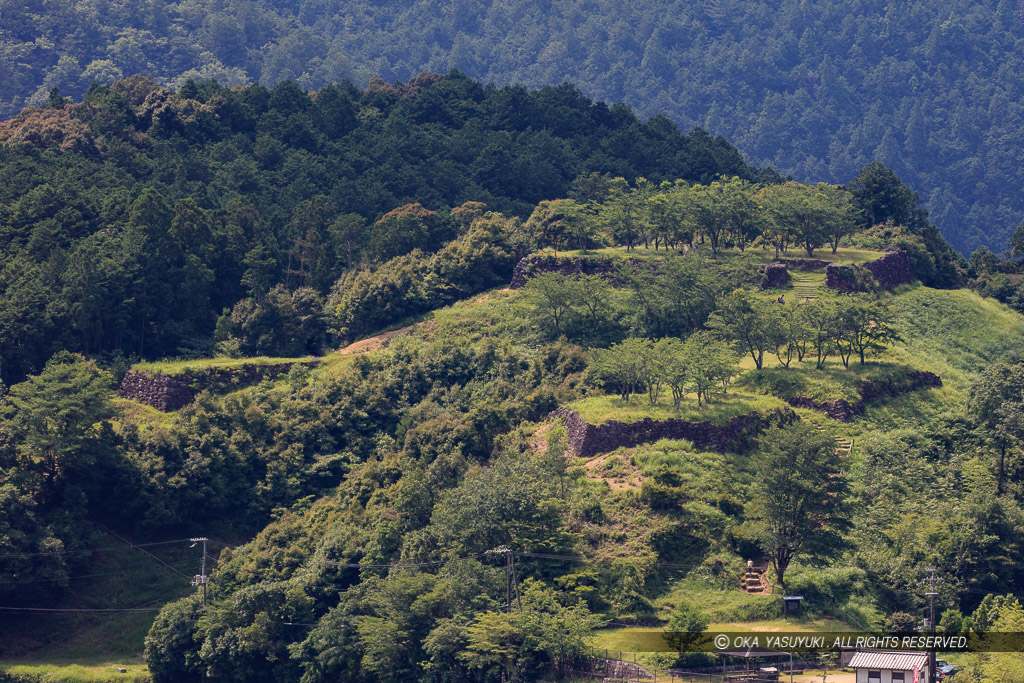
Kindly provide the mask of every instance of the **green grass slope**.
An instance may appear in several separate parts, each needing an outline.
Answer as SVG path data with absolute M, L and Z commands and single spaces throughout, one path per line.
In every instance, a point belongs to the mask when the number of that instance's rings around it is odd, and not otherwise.
M 993 363 L 1018 354 L 1024 342 L 1024 317 L 1004 305 L 969 290 L 936 290 L 924 287 L 915 287 L 893 298 L 894 312 L 903 341 L 890 351 L 891 358 L 940 374 L 945 382 L 959 392 L 964 391 L 972 380 Z

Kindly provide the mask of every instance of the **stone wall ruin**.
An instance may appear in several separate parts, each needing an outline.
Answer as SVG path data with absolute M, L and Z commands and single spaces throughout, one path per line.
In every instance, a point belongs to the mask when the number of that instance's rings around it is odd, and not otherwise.
M 693 422 L 672 418 L 664 420 L 643 419 L 636 422 L 626 423 L 612 420 L 596 425 L 590 424 L 575 411 L 563 406 L 549 413 L 549 419 L 562 418 L 567 432 L 569 447 L 577 457 L 588 458 L 624 447 L 631 447 L 664 439 L 685 439 L 691 441 L 695 448 L 720 452 L 743 452 L 751 447 L 754 439 L 770 426 L 780 424 L 789 424 L 799 419 L 792 410 L 781 409 L 765 413 L 755 412 L 734 417 L 722 425 L 716 425 L 708 421 Z
M 251 363 L 229 368 L 212 367 L 186 370 L 178 374 L 141 370 L 130 370 L 124 377 L 117 391 L 118 397 L 139 402 L 165 412 L 177 410 L 192 402 L 200 392 L 206 390 L 216 393 L 220 393 L 256 384 L 264 379 L 271 378 L 287 373 L 295 366 L 314 367 L 319 361 L 312 361 L 266 364 Z

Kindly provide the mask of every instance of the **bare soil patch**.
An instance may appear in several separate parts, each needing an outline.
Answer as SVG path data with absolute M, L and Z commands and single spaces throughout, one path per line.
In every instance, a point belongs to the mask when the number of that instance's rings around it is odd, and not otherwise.
M 384 332 L 352 343 L 340 350 L 339 353 L 344 354 L 357 354 L 366 353 L 379 350 L 387 346 L 390 341 L 396 337 L 410 332 L 417 326 L 415 324 Z

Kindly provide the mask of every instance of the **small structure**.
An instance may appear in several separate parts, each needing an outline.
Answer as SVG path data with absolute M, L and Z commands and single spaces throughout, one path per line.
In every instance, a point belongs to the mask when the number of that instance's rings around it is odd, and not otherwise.
M 749 647 L 736 649 L 719 650 L 718 654 L 723 655 L 723 662 L 734 657 L 743 659 L 745 671 L 739 672 L 730 672 L 723 670 L 722 679 L 724 683 L 778 683 L 780 680 L 778 667 L 767 664 L 763 666 L 751 665 L 759 660 L 764 659 L 789 658 L 790 666 L 792 672 L 792 653 L 764 648 Z
M 797 615 L 800 613 L 801 605 L 801 601 L 804 599 L 803 596 L 783 596 L 782 599 L 784 603 L 784 614 L 787 615 L 793 614 Z
M 928 672 L 928 655 L 924 652 L 902 651 L 858 651 L 852 657 L 848 666 L 856 670 L 856 683 L 915 683 L 915 669 L 917 672 L 916 683 L 930 683 Z

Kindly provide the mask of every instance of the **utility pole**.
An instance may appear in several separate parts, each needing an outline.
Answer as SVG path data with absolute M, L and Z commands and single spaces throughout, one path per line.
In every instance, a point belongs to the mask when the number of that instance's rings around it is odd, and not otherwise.
M 929 598 L 930 607 L 929 616 L 929 632 L 933 637 L 936 632 L 935 601 L 935 597 L 937 594 L 935 587 L 937 568 L 927 568 L 926 571 L 930 572 L 930 590 L 926 594 Z M 936 655 L 933 638 L 928 654 L 928 666 L 929 670 L 928 683 L 936 683 L 937 679 L 936 664 Z
M 191 586 L 202 586 L 202 600 L 204 609 L 207 603 L 207 577 L 206 573 L 207 545 L 208 538 L 205 537 L 189 538 L 192 543 L 193 548 L 198 542 L 202 542 L 203 546 L 203 551 L 201 569 L 201 573 L 193 578 Z
M 499 546 L 501 547 L 486 551 L 486 554 L 504 554 L 506 567 L 506 612 L 511 614 L 512 600 L 512 590 L 514 586 L 517 605 L 520 611 L 522 610 L 521 599 L 515 569 L 514 551 L 506 546 Z
M 507 555 L 511 564 L 511 570 L 513 585 L 515 590 L 517 605 L 520 612 L 522 611 L 521 597 L 518 586 L 518 582 L 515 567 L 515 553 L 509 548 Z

